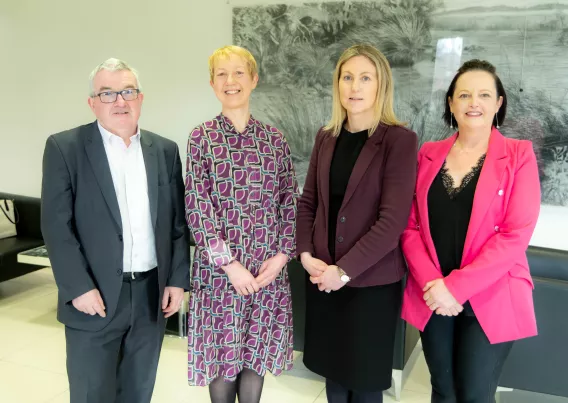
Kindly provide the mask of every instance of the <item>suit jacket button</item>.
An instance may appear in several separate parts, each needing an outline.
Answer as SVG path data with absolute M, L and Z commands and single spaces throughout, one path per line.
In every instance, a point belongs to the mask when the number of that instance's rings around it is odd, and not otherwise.
M 341 236 L 340 235 L 337 239 L 338 242 L 341 243 L 343 242 L 344 238 Z
M 122 242 L 123 240 L 123 236 L 119 234 L 118 237 L 119 241 Z
M 498 194 L 499 196 L 503 196 L 504 192 L 501 188 L 498 192 Z
M 498 232 L 499 230 L 499 226 L 495 226 L 494 228 L 495 232 Z
M 340 222 L 343 223 L 346 221 L 346 217 L 342 216 L 340 219 Z
M 117 274 L 118 276 L 122 275 L 123 272 L 122 269 L 117 269 Z

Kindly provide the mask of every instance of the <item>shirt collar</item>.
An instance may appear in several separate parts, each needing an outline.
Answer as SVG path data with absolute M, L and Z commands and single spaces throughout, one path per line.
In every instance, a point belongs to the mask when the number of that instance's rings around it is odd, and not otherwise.
M 227 132 L 235 134 L 248 135 L 252 133 L 256 124 L 256 120 L 254 118 L 251 113 L 247 125 L 242 133 L 239 133 L 233 124 L 231 120 L 222 113 L 217 117 L 217 121 L 221 122 L 223 129 Z
M 107 144 L 112 144 L 113 138 L 115 138 L 119 139 L 123 141 L 119 136 L 112 133 L 107 130 L 101 125 L 99 121 L 97 121 L 97 124 L 102 137 L 104 142 Z M 132 143 L 138 142 L 140 138 L 140 129 L 138 125 L 137 129 L 137 133 L 130 138 Z

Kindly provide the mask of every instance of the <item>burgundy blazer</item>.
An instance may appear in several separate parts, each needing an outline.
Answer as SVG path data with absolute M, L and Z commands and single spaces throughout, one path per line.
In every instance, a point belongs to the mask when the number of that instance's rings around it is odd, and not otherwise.
M 342 205 L 337 218 L 335 262 L 352 278 L 348 286 L 359 287 L 387 284 L 399 281 L 406 273 L 406 264 L 400 248 L 400 237 L 407 224 L 415 188 L 417 165 L 417 135 L 404 127 L 381 124 L 366 142 L 357 160 L 350 177 Z M 329 264 L 333 261 L 328 248 L 328 225 L 330 168 L 337 138 L 320 128 L 317 134 L 301 198 L 298 205 L 296 236 L 298 253 L 311 252 L 313 256 Z

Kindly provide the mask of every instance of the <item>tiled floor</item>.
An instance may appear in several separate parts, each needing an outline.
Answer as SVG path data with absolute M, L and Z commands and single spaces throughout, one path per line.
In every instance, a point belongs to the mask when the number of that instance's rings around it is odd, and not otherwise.
M 0 403 L 69 403 L 69 396 L 65 365 L 65 346 L 63 326 L 55 320 L 57 292 L 51 269 L 43 269 L 28 275 L 0 284 Z M 152 403 L 192 403 L 209 402 L 208 392 L 206 388 L 188 387 L 186 377 L 186 340 L 172 337 L 165 337 Z M 296 369 L 280 377 L 266 376 L 262 402 L 277 403 L 326 403 L 323 381 L 303 367 L 300 354 L 296 354 Z M 421 354 L 405 384 L 401 399 L 402 403 L 428 403 L 430 390 L 428 370 Z M 391 392 L 385 392 L 385 403 L 396 402 Z

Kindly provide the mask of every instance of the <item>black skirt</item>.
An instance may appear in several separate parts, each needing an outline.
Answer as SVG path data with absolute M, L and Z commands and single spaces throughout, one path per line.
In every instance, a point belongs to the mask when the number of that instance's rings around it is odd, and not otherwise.
M 389 389 L 391 384 L 394 346 L 396 327 L 400 313 L 402 294 L 402 282 L 385 285 L 358 288 L 346 286 L 339 290 L 328 293 L 319 291 L 316 285 L 311 283 L 307 274 L 306 307 L 306 328 L 304 354 L 304 363 L 308 369 L 351 390 L 360 391 L 377 391 Z

